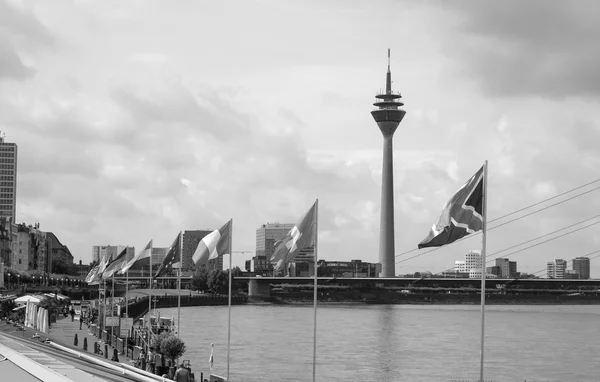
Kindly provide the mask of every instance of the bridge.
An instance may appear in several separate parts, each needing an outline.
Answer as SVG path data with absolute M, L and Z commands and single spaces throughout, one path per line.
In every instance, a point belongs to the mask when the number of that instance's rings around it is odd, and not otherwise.
M 318 285 L 361 286 L 386 287 L 415 288 L 481 288 L 481 280 L 473 278 L 352 278 L 318 277 L 317 281 Z M 486 282 L 486 289 L 508 289 L 551 290 L 578 290 L 583 289 L 600 291 L 600 279 L 540 279 L 514 278 L 508 279 L 488 278 Z M 288 284 L 314 284 L 314 277 L 248 277 L 240 276 L 233 279 L 249 281 L 248 297 L 270 297 L 271 285 Z

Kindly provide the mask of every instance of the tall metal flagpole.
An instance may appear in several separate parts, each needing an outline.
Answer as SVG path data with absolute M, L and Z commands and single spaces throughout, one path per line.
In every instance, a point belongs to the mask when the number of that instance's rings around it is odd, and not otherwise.
M 481 295 L 481 338 L 480 361 L 480 381 L 484 382 L 484 353 L 485 321 L 485 293 L 486 267 L 485 269 L 486 261 L 486 242 L 487 198 L 488 200 L 487 191 L 488 165 L 488 161 L 486 160 L 484 165 L 483 178 L 482 210 L 482 259 Z
M 114 320 L 113 322 L 114 316 L 114 301 L 115 303 L 114 294 L 114 283 L 115 285 L 114 278 L 114 270 L 113 272 L 111 282 L 112 283 L 111 300 L 111 342 L 112 344 L 112 339 L 114 335 Z
M 183 257 L 182 259 L 183 252 L 182 254 L 183 239 L 182 234 L 183 236 L 183 231 L 180 231 L 179 244 L 179 248 L 176 250 L 179 250 L 179 258 L 178 281 L 178 310 L 177 333 L 179 338 L 180 336 L 181 327 L 180 324 L 180 318 L 181 296 L 181 275 L 182 265 Z
M 151 293 L 153 281 L 152 268 L 152 252 L 153 242 L 150 247 L 149 276 L 149 282 L 148 297 L 149 301 L 148 318 L 148 339 L 147 337 L 148 351 L 151 341 L 151 321 L 152 299 L 152 291 Z
M 229 227 L 229 269 L 228 292 L 228 327 L 227 360 L 227 381 L 229 381 L 230 373 L 230 345 L 231 323 L 231 306 L 232 284 L 232 248 L 233 224 L 233 220 L 231 217 Z
M 317 329 L 317 278 L 318 272 L 317 268 L 318 242 L 318 198 L 316 201 L 315 213 L 314 234 L 315 239 L 314 252 L 314 314 L 313 337 L 313 376 L 312 380 L 315 382 L 316 378 L 316 351 Z

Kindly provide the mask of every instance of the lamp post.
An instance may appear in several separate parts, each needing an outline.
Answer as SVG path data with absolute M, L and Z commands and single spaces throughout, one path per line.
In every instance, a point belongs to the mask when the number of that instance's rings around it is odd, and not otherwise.
M 8 279 L 9 289 L 11 286 L 11 274 L 9 273 L 7 273 Z

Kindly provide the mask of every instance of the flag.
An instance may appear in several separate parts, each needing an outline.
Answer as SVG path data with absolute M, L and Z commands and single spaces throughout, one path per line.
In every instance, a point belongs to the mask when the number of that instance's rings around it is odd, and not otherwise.
M 209 359 L 209 366 L 211 371 L 212 371 L 214 362 L 213 352 L 214 350 L 214 343 L 211 343 L 211 353 Z
M 90 283 L 95 277 L 97 274 L 100 267 L 100 265 L 96 265 L 96 266 L 92 268 L 86 277 L 85 280 L 86 283 Z
M 109 262 L 108 256 L 106 256 L 100 260 L 97 271 L 87 284 L 91 285 L 95 285 L 99 284 L 100 280 L 102 279 L 102 275 L 105 269 Z
M 271 263 L 277 263 L 274 267 L 275 270 L 280 270 L 286 264 L 290 262 L 305 248 L 315 245 L 316 239 L 315 231 L 313 226 L 316 222 L 316 201 L 306 214 L 304 214 L 292 229 L 287 234 L 284 238 L 275 243 L 276 247 L 274 253 L 270 259 Z
M 128 262 L 122 268 L 119 273 L 124 275 L 128 270 L 132 268 L 134 269 L 138 269 L 145 265 L 149 265 L 153 241 L 151 239 L 143 250 L 136 255 Z
M 122 252 L 107 265 L 102 274 L 102 278 L 105 279 L 110 278 L 116 272 L 120 270 L 127 260 L 127 251 L 128 247 L 125 247 Z
M 469 234 L 473 233 L 482 229 L 483 225 L 483 206 L 484 166 L 474 176 L 469 179 L 445 205 L 440 215 L 436 224 L 432 226 L 429 234 L 422 242 L 418 244 L 418 248 L 433 247 L 439 247 L 453 242 Z
M 221 228 L 210 233 L 201 239 L 192 257 L 194 264 L 201 266 L 207 264 L 209 260 L 213 260 L 223 255 L 229 254 L 231 250 L 230 246 L 231 230 L 231 220 L 221 227 Z
M 165 258 L 154 276 L 154 278 L 158 277 L 164 273 L 169 269 L 173 267 L 174 264 L 181 262 L 181 258 L 180 241 L 181 231 L 177 236 L 172 245 L 171 245 Z

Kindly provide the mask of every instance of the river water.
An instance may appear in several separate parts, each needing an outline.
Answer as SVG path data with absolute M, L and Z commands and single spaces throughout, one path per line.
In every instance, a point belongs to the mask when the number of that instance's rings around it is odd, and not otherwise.
M 316 380 L 321 381 L 474 381 L 479 378 L 480 330 L 480 306 L 465 305 L 347 305 L 343 306 L 319 306 L 317 313 L 317 359 Z M 505 306 L 486 306 L 485 379 L 489 381 L 600 381 L 600 305 L 535 305 Z M 231 381 L 311 381 L 313 352 L 313 306 L 246 306 L 232 306 L 230 373 Z M 227 371 L 228 306 L 181 308 L 181 335 L 188 347 L 183 359 L 189 359 L 196 377 L 209 370 L 210 343 L 214 343 L 214 373 L 225 376 Z M 177 309 L 160 309 L 161 316 L 177 316 Z

